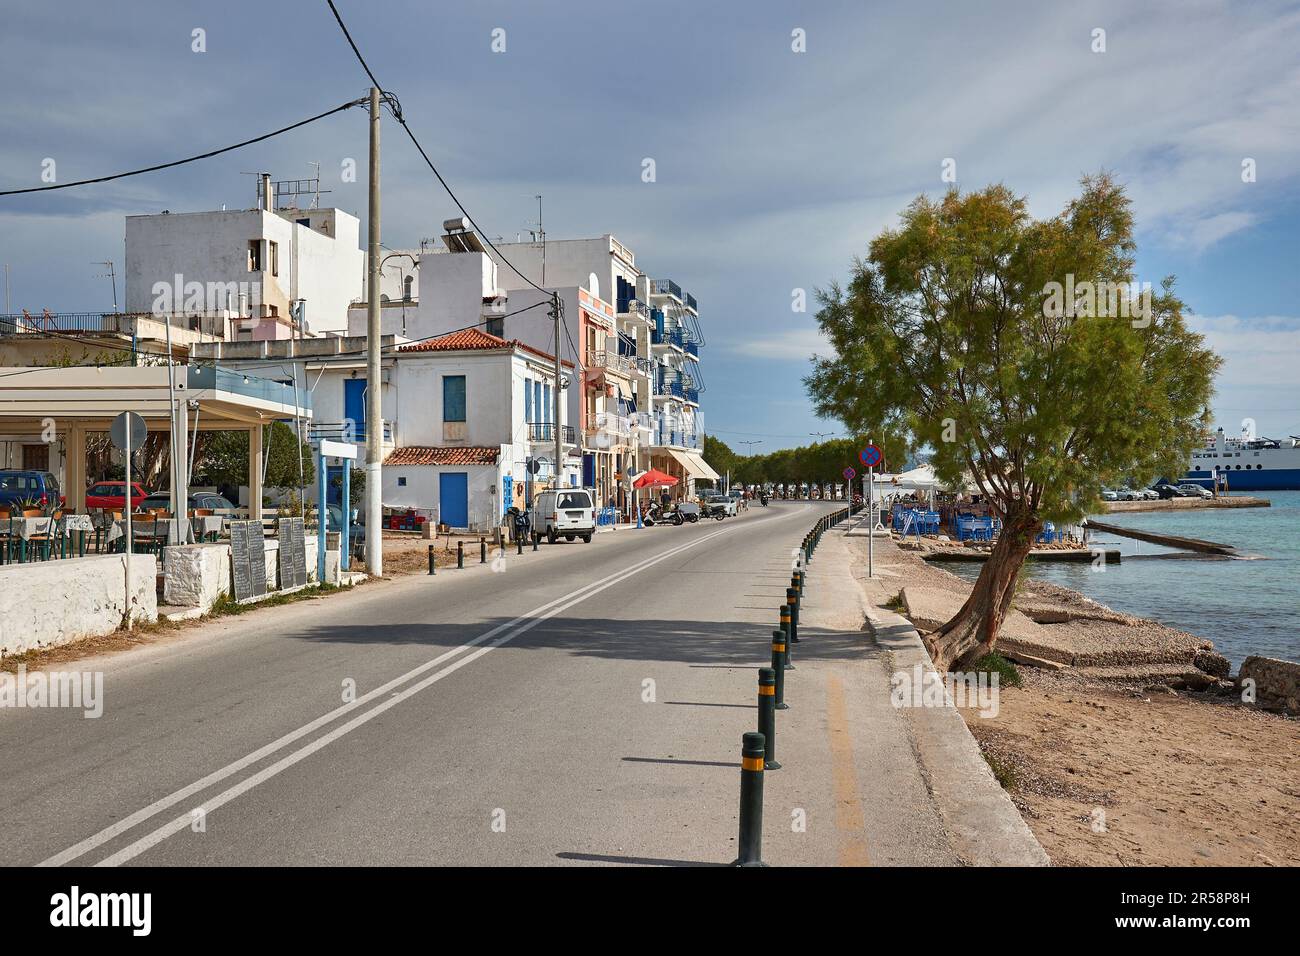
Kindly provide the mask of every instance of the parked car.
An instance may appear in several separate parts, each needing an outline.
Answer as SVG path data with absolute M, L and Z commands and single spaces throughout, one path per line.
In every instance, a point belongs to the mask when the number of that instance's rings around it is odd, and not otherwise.
M 1161 483 L 1153 489 L 1160 499 L 1172 499 L 1188 496 L 1176 486 L 1168 483 Z
M 1123 487 L 1116 492 L 1119 501 L 1135 501 L 1143 499 L 1140 492 L 1128 487 Z
M 1145 500 L 1158 500 L 1160 497 L 1159 493 L 1153 488 L 1139 489 L 1142 498 Z
M 533 539 L 538 542 L 543 535 L 553 545 L 561 535 L 570 542 L 579 537 L 589 544 L 595 532 L 596 516 L 592 493 L 586 489 L 572 488 L 543 492 L 535 498 L 533 510 Z
M 85 504 L 87 509 L 104 509 L 122 511 L 126 506 L 125 482 L 121 481 L 102 481 L 94 484 L 86 491 Z M 139 483 L 132 483 L 131 500 L 131 507 L 137 509 L 150 493 Z
M 1105 501 L 1118 501 L 1119 499 L 1117 492 L 1113 490 L 1105 488 L 1101 488 L 1101 498 Z
M 64 499 L 60 492 L 58 480 L 52 473 L 46 471 L 26 470 L 0 470 L 0 506 L 18 507 L 29 504 L 43 508 L 63 503 Z
M 228 513 L 237 510 L 235 505 L 219 494 L 208 492 L 198 492 L 189 494 L 187 504 L 187 511 L 193 511 L 199 509 L 210 509 L 217 513 Z M 171 510 L 171 498 L 169 492 L 158 492 L 143 499 L 137 509 L 141 511 L 160 510 Z
M 1200 485 L 1193 483 L 1182 483 L 1177 486 L 1180 491 L 1184 492 L 1186 496 L 1200 498 L 1209 498 L 1213 497 L 1212 491 Z
M 723 510 L 726 516 L 732 517 L 737 515 L 737 500 L 719 493 L 706 494 L 700 497 L 702 508 L 707 512 L 713 512 L 719 509 Z

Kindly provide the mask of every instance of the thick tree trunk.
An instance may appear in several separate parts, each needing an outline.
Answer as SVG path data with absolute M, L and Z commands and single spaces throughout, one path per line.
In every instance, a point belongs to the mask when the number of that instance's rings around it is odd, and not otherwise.
M 1003 529 L 966 602 L 953 618 L 924 639 L 937 671 L 943 672 L 972 662 L 993 649 L 1002 623 L 1010 606 L 1018 573 L 1042 525 L 1037 517 L 1012 511 L 1004 520 Z

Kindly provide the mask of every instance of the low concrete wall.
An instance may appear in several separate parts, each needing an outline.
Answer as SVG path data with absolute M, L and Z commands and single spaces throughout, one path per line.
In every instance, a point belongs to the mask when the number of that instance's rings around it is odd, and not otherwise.
M 231 549 L 228 542 L 168 547 L 164 549 L 164 603 L 170 606 L 199 608 L 205 614 L 222 595 L 232 593 Z M 265 539 L 265 569 L 268 591 L 277 591 L 279 543 L 277 539 Z M 309 535 L 304 543 L 308 583 L 315 583 L 317 576 L 317 541 Z M 338 552 L 326 552 L 327 580 L 338 583 Z
M 1264 709 L 1286 712 L 1293 715 L 1300 715 L 1300 663 L 1256 656 L 1248 656 L 1241 665 L 1238 683 L 1248 680 L 1255 681 L 1256 702 Z
M 0 657 L 69 643 L 85 638 L 109 634 L 124 623 L 126 604 L 125 555 L 113 554 L 0 567 Z M 132 556 L 131 619 L 151 622 L 157 619 L 156 560 L 150 555 Z

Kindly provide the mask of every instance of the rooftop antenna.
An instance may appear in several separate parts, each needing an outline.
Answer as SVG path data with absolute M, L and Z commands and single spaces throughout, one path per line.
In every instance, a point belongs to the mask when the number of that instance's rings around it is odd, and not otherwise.
M 114 264 L 111 260 L 96 262 L 90 264 L 106 266 L 109 272 L 96 276 L 101 278 L 106 277 L 110 278 L 112 284 L 113 296 L 113 312 L 116 313 L 119 311 L 116 293 L 116 284 Z

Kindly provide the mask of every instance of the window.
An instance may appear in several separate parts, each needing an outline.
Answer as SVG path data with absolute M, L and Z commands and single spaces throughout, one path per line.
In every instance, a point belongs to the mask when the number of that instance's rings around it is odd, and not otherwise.
M 504 316 L 498 316 L 496 317 L 489 317 L 486 321 L 485 326 L 485 330 L 488 334 L 504 338 Z
M 443 422 L 466 422 L 466 376 L 458 376 L 443 376 Z
M 403 280 L 403 299 L 407 302 L 411 302 L 413 297 L 413 276 L 406 276 Z
M 273 276 L 279 276 L 278 261 L 278 243 L 271 241 L 268 245 L 270 264 L 270 269 Z
M 552 387 L 550 383 L 543 384 L 543 414 L 541 420 L 548 423 L 552 421 L 552 411 L 553 405 L 551 397 L 552 393 Z
M 399 476 L 397 480 L 397 485 L 400 487 L 405 487 L 407 483 L 407 478 L 404 476 Z
M 525 416 L 525 423 L 533 423 L 533 395 L 531 385 L 531 380 L 526 378 L 524 382 Z
M 248 244 L 248 254 L 247 259 L 249 272 L 258 272 L 262 271 L 261 255 L 261 244 L 260 240 L 250 240 Z

